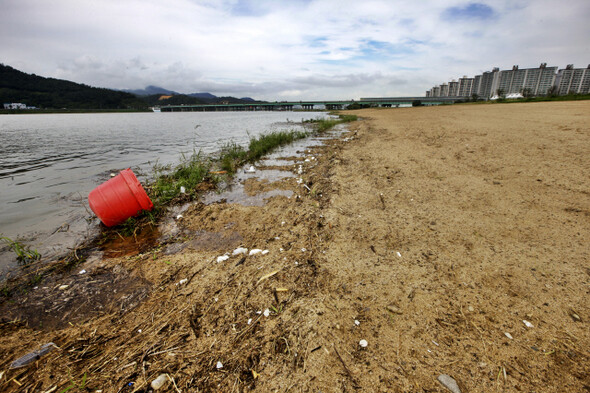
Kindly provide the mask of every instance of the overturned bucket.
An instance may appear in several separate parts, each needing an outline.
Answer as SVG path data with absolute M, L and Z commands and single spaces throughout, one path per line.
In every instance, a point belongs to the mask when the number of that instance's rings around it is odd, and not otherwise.
M 89 194 L 88 199 L 90 207 L 103 223 L 107 227 L 115 226 L 136 215 L 143 210 L 152 210 L 153 204 L 145 191 L 131 169 L 127 169 L 122 171 L 116 176 L 92 190 Z

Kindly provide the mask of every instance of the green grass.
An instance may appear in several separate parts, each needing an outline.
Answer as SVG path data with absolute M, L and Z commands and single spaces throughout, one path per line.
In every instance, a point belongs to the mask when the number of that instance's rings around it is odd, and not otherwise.
M 302 131 L 290 130 L 292 131 L 275 131 L 263 134 L 257 137 L 251 137 L 249 143 L 247 150 L 233 141 L 229 142 L 222 146 L 218 159 L 219 165 L 221 169 L 227 171 L 230 175 L 235 173 L 240 166 L 248 162 L 253 162 L 258 160 L 278 147 L 291 143 L 296 140 L 307 137 L 309 133 Z
M 309 123 L 313 123 L 315 128 L 316 132 L 321 133 L 327 131 L 331 129 L 337 125 L 354 121 L 358 120 L 358 117 L 355 115 L 338 115 L 338 119 L 329 118 L 327 119 L 320 118 L 320 119 L 311 120 L 305 121 Z
M 183 156 L 180 164 L 171 171 L 167 171 L 161 167 L 154 167 L 154 180 L 148 186 L 148 194 L 153 203 L 155 208 L 162 208 L 171 201 L 181 196 L 183 187 L 187 197 L 194 197 L 196 194 L 196 187 L 202 182 L 206 180 L 212 180 L 209 173 L 211 168 L 211 162 L 199 152 L 194 152 L 189 158 Z
M 0 237 L 0 240 L 6 243 L 12 251 L 14 251 L 17 256 L 17 261 L 21 264 L 26 265 L 30 263 L 40 259 L 41 255 L 36 250 L 32 250 L 30 247 L 23 244 L 17 241 L 11 239 L 7 237 Z

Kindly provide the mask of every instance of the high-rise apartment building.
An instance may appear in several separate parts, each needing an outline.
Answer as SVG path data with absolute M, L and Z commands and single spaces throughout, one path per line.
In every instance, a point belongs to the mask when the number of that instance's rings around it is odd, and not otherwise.
M 454 80 L 448 83 L 440 85 L 440 91 L 434 89 L 428 90 L 429 97 L 447 96 L 460 97 L 469 97 L 475 94 L 482 99 L 489 99 L 501 93 L 505 95 L 510 95 L 527 93 L 534 96 L 545 95 L 554 85 L 558 90 L 558 94 L 562 95 L 571 92 L 585 94 L 590 93 L 590 65 L 586 69 L 574 69 L 572 65 L 568 65 L 565 70 L 561 70 L 557 74 L 557 67 L 547 67 L 547 63 L 543 63 L 537 68 L 520 69 L 518 65 L 514 65 L 511 70 L 500 70 L 496 67 L 473 78 L 461 77 L 458 82 Z
M 469 97 L 472 95 L 472 91 L 474 80 L 474 78 L 468 78 L 467 76 L 463 76 L 463 78 L 460 78 L 458 84 L 458 89 L 457 96 L 460 97 Z
M 564 95 L 571 93 L 582 94 L 590 94 L 590 65 L 586 68 L 579 68 L 575 69 L 571 63 L 565 69 L 559 70 L 555 83 L 557 87 L 557 94 Z

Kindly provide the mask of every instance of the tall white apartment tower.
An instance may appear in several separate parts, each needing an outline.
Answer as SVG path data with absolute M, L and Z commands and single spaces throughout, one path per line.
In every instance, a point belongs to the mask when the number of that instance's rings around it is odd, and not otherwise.
M 579 68 L 575 69 L 571 63 L 564 69 L 559 70 L 555 83 L 558 89 L 557 94 L 561 95 L 565 95 L 569 93 L 584 94 L 590 93 L 590 65 L 586 68 Z

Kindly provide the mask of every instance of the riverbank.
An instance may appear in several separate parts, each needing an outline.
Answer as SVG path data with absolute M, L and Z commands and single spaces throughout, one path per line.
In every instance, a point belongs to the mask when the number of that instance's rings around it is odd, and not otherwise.
M 89 260 L 70 274 L 40 283 L 18 310 L 31 316 L 27 323 L 4 311 L 0 341 L 1 390 L 60 391 L 68 387 L 117 392 L 148 391 L 150 382 L 167 373 L 169 391 L 445 391 L 436 378 L 442 374 L 452 375 L 464 392 L 513 391 L 583 391 L 590 386 L 588 360 L 590 309 L 586 301 L 590 274 L 588 242 L 590 207 L 590 107 L 588 102 L 569 102 L 370 110 L 354 111 L 365 119 L 352 125 L 352 133 L 323 147 L 312 148 L 295 166 L 273 168 L 296 171 L 298 177 L 272 183 L 249 179 L 243 187 L 251 194 L 275 188 L 293 191 L 293 196 L 273 196 L 264 207 L 224 203 L 196 204 L 183 213 L 178 236 L 138 255 Z M 30 367 L 8 371 L 9 362 L 50 341 L 59 346 Z M 242 246 L 248 253 L 232 255 Z

